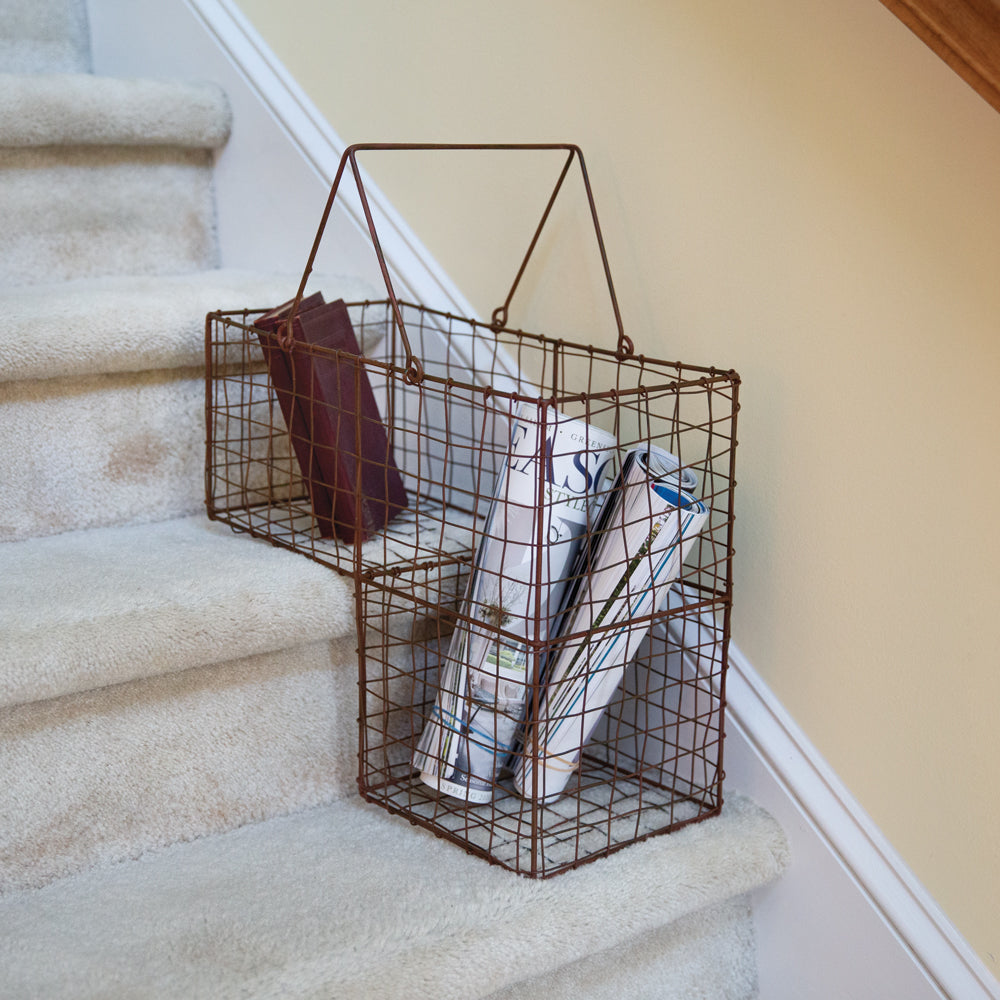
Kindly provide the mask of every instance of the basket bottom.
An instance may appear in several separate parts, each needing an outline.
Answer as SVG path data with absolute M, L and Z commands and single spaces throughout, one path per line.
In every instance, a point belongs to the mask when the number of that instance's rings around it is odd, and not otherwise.
M 719 813 L 723 800 L 715 788 L 699 797 L 631 778 L 615 777 L 611 768 L 597 764 L 571 790 L 552 803 L 534 803 L 515 794 L 510 779 L 501 782 L 491 803 L 475 806 L 436 792 L 416 775 L 377 787 L 362 788 L 363 797 L 497 865 L 534 878 L 553 876 L 648 838 L 668 833 Z

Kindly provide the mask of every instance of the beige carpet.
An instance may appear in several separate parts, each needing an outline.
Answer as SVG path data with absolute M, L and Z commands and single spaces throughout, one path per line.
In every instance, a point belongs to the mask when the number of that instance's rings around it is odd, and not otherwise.
M 627 962 L 614 979 L 619 996 L 683 1000 L 701 996 L 744 998 L 754 996 L 753 943 L 745 921 L 733 920 L 733 900 L 779 874 L 786 861 L 784 837 L 774 821 L 749 802 L 733 798 L 719 818 L 641 844 L 551 880 L 531 881 L 492 867 L 356 798 L 146 855 L 131 864 L 99 868 L 34 892 L 13 894 L 0 901 L 0 985 L 9 1000 L 108 998 L 334 998 L 345 1000 L 434 1000 L 530 996 L 544 983 L 559 996 L 610 996 L 610 969 L 602 962 L 595 993 L 568 993 L 600 954 Z M 673 943 L 686 965 L 676 991 L 656 976 Z

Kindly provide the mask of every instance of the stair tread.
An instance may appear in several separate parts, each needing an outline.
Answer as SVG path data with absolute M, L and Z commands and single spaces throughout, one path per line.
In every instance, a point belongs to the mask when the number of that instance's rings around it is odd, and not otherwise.
M 0 340 L 0 381 L 12 381 L 200 366 L 204 363 L 204 326 L 206 313 L 218 309 L 267 308 L 294 296 L 301 276 L 268 274 L 228 268 L 179 275 L 104 277 L 0 289 L 0 316 L 4 317 L 4 335 Z M 355 278 L 336 276 L 313 276 L 309 288 L 322 290 L 329 297 L 363 298 L 373 296 L 371 286 Z
M 201 514 L 152 524 L 84 530 L 0 545 L 0 705 L 20 704 L 284 648 L 291 645 L 350 635 L 355 627 L 352 581 L 302 556 L 232 532 Z
M 0 147 L 68 145 L 168 145 L 209 149 L 219 149 L 228 138 L 231 127 L 231 113 L 225 91 L 216 84 L 208 82 L 105 77 L 82 73 L 0 73 Z
M 787 843 L 776 821 L 751 801 L 732 795 L 719 817 L 636 845 L 548 881 L 531 881 L 494 867 L 355 798 L 146 854 L 134 862 L 97 868 L 34 891 L 16 892 L 0 901 L 0 964 L 12 995 L 81 998 L 110 995 L 212 997 L 239 996 L 417 998 L 484 997 L 515 982 L 617 946 L 723 900 L 747 893 L 777 877 L 787 863 Z

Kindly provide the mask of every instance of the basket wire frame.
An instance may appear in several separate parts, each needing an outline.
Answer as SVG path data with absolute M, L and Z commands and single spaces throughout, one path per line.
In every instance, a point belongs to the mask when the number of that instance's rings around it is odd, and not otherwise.
M 354 580 L 359 644 L 359 789 L 365 798 L 491 862 L 530 877 L 549 877 L 636 842 L 714 815 L 722 808 L 725 683 L 730 621 L 734 470 L 739 379 L 733 371 L 651 359 L 635 352 L 622 330 L 608 275 L 620 337 L 615 350 L 579 344 L 506 327 L 508 300 L 488 324 L 397 299 L 386 272 L 388 299 L 348 303 L 363 357 L 296 344 L 318 362 L 334 363 L 371 384 L 410 503 L 384 530 L 354 545 L 321 536 L 290 434 L 268 377 L 255 319 L 264 309 L 211 313 L 206 319 L 206 503 L 209 517 L 304 555 Z M 413 770 L 412 755 L 437 698 L 440 670 L 455 628 L 474 620 L 462 600 L 507 450 L 511 413 L 522 401 L 536 406 L 542 422 L 551 407 L 614 434 L 622 451 L 656 445 L 669 451 L 698 478 L 697 496 L 711 511 L 665 607 L 632 622 L 649 631 L 592 738 L 566 792 L 554 803 L 515 793 L 508 768 L 498 774 L 491 802 L 473 806 L 427 787 Z M 538 619 L 529 625 L 526 643 L 532 668 L 527 701 L 528 726 L 538 717 L 544 695 L 544 664 L 561 645 L 587 643 L 590 632 L 549 635 L 554 622 Z M 333 420 L 355 430 L 355 459 L 361 465 L 361 417 L 349 406 L 328 405 Z M 498 620 L 493 630 L 498 641 L 519 638 Z M 296 385 L 292 392 L 311 408 L 322 404 Z M 579 153 L 574 146 L 570 150 L 561 178 Z M 340 165 L 355 168 L 351 148 Z M 313 257 L 296 296 L 301 299 Z

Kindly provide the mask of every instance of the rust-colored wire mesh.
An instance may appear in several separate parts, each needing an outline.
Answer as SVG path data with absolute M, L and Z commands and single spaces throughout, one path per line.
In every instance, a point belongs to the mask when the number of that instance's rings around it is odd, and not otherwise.
M 397 469 L 407 502 L 381 531 L 331 534 L 317 515 L 317 448 L 285 414 L 263 353 L 281 341 L 253 325 L 262 310 L 209 314 L 206 327 L 207 505 L 209 516 L 307 556 L 355 579 L 359 643 L 359 786 L 363 796 L 490 861 L 535 878 L 552 875 L 635 842 L 717 813 L 722 804 L 724 694 L 731 597 L 731 554 L 738 378 L 733 372 L 654 360 L 635 353 L 621 330 L 616 350 L 606 350 L 506 328 L 506 306 L 487 324 L 397 300 L 385 270 L 388 299 L 347 304 L 364 355 L 296 343 L 312 364 L 333 366 L 341 387 L 370 386 L 389 445 L 387 454 L 367 447 L 372 417 L 345 387 L 337 398 L 317 398 L 307 381 L 293 382 L 285 396 L 337 430 L 341 465 L 353 471 L 354 503 L 362 502 L 363 481 L 387 486 Z M 706 512 L 665 600 L 614 623 L 593 615 L 575 619 L 547 606 L 538 557 L 529 579 L 513 579 L 514 547 L 489 525 L 491 506 L 508 464 L 512 428 L 525 427 L 549 448 L 538 465 L 545 473 L 592 470 L 591 444 L 553 446 L 553 420 L 573 419 L 614 437 L 619 455 L 660 447 L 672 454 Z M 443 687 L 456 658 L 455 635 L 474 629 L 488 640 L 500 685 L 504 649 L 518 647 L 526 663 L 517 737 L 510 745 L 486 734 L 495 759 L 480 802 L 466 801 L 425 782 L 413 762 L 425 727 L 442 722 Z M 564 653 L 597 648 L 604 637 L 622 626 L 642 638 L 578 759 L 571 762 L 561 795 L 548 797 L 535 775 L 516 787 L 514 777 L 545 753 L 537 737 L 547 718 L 547 673 Z M 527 595 L 527 615 L 464 599 L 485 534 L 500 547 L 499 586 Z M 556 503 L 543 475 L 531 503 L 508 503 L 508 516 L 537 533 L 535 554 L 550 552 L 548 508 Z M 583 553 L 628 525 L 601 522 L 588 507 L 576 544 Z M 562 715 L 572 726 L 600 707 L 589 682 Z M 613 495 L 610 479 L 592 484 L 597 499 Z M 352 149 L 346 154 L 366 204 Z M 465 690 L 462 705 L 472 711 L 477 694 Z M 381 249 L 366 205 L 373 240 L 381 261 Z M 574 146 L 562 174 L 580 154 Z M 574 576 L 587 576 L 577 561 Z

